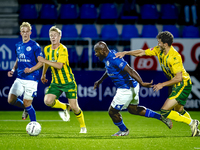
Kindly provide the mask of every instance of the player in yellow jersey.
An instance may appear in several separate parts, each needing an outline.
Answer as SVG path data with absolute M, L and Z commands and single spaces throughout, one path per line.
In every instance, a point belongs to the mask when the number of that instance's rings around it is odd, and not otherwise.
M 173 86 L 171 94 L 169 96 L 165 102 L 161 109 L 161 115 L 165 117 L 176 121 L 181 122 L 188 124 L 191 128 L 192 134 L 192 136 L 196 136 L 199 135 L 199 131 L 198 126 L 199 122 L 198 120 L 194 120 L 190 117 L 189 113 L 185 110 L 184 111 L 184 106 L 186 103 L 188 97 L 191 92 L 192 87 L 192 83 L 189 75 L 184 68 L 180 54 L 176 51 L 172 45 L 173 41 L 173 36 L 170 32 L 166 31 L 163 32 L 160 32 L 157 36 L 158 44 L 159 45 L 152 48 L 145 50 L 140 49 L 138 50 L 120 52 L 116 54 L 116 57 L 120 57 L 121 59 L 124 55 L 143 56 L 157 56 L 162 69 L 165 74 L 170 80 L 165 82 L 156 84 L 152 86 L 154 91 L 157 91 L 161 89 L 166 86 Z
M 52 45 L 49 45 L 44 48 L 45 58 L 41 57 L 40 56 L 38 60 L 43 63 L 43 70 L 41 79 L 42 83 L 46 83 L 47 81 L 46 76 L 46 72 L 49 66 L 50 66 L 52 75 L 52 80 L 50 85 L 46 92 L 44 99 L 45 104 L 53 108 L 60 108 L 64 110 L 65 117 L 63 118 L 64 122 L 69 120 L 69 109 L 71 108 L 78 120 L 80 124 L 80 129 L 81 127 L 80 133 L 87 133 L 87 130 L 85 124 L 84 117 L 83 113 L 78 104 L 77 97 L 77 85 L 73 74 L 71 69 L 69 65 L 68 55 L 68 51 L 66 47 L 62 44 L 61 45 L 60 41 L 62 34 L 61 30 L 54 26 L 50 28 L 49 33 L 51 44 Z M 58 99 L 62 93 L 63 92 L 65 92 L 66 96 L 68 99 L 69 105 L 61 102 Z

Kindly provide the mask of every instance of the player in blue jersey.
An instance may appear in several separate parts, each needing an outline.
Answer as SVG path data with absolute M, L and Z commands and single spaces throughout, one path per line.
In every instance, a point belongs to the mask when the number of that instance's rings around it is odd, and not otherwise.
M 22 108 L 24 108 L 24 111 L 22 115 L 22 119 L 26 119 L 29 114 L 30 121 L 36 121 L 36 116 L 35 111 L 32 105 L 33 98 L 37 95 L 37 87 L 39 79 L 39 70 L 38 70 L 43 64 L 37 60 L 38 56 L 42 56 L 43 57 L 39 44 L 34 41 L 30 39 L 31 31 L 31 25 L 27 22 L 23 22 L 21 26 L 20 27 L 20 33 L 22 37 L 22 41 L 18 42 L 16 45 L 16 57 L 17 55 L 16 61 L 12 70 L 8 72 L 8 77 L 12 77 L 14 73 L 15 70 L 17 70 L 17 77 L 12 86 L 9 92 L 8 99 L 8 103 L 15 106 Z M 23 95 L 23 101 L 19 98 L 18 97 L 20 96 Z
M 147 87 L 151 87 L 153 82 L 149 83 L 143 82 L 138 73 L 129 66 L 127 62 L 120 58 L 116 58 L 115 53 L 117 52 L 114 50 L 109 50 L 106 43 L 102 41 L 100 41 L 94 46 L 95 54 L 99 59 L 105 63 L 106 72 L 104 74 L 99 80 L 94 83 L 94 89 L 95 89 L 102 83 L 105 78 L 110 77 L 114 83 L 117 88 L 116 94 L 113 99 L 109 108 L 109 114 L 112 120 L 116 126 L 118 126 L 119 130 L 118 132 L 112 135 L 113 136 L 125 136 L 129 134 L 129 130 L 123 122 L 122 116 L 119 112 L 123 109 L 127 109 L 130 114 L 140 115 L 143 116 L 153 118 L 160 120 L 164 123 L 171 129 L 172 127 L 172 121 L 149 109 L 142 106 L 138 106 L 139 102 L 139 84 L 142 86 Z

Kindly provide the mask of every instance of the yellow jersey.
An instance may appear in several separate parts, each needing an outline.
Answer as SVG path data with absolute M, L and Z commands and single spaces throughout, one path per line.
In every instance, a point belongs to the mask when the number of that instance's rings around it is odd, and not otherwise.
M 189 75 L 186 71 L 183 65 L 181 55 L 175 50 L 173 46 L 172 45 L 166 56 L 163 51 L 161 51 L 159 46 L 155 46 L 157 47 L 150 48 L 144 51 L 147 56 L 157 56 L 161 67 L 163 71 L 167 77 L 168 79 L 172 79 L 178 72 L 182 72 L 182 76 L 184 84 L 186 85 L 191 84 L 191 80 Z M 180 84 L 179 82 L 178 85 Z
M 62 84 L 67 84 L 71 82 L 75 82 L 74 74 L 73 74 L 71 69 L 69 65 L 68 55 L 68 51 L 66 47 L 62 44 L 60 44 L 60 46 L 56 49 L 52 49 L 52 45 L 49 45 L 44 48 L 44 50 L 45 58 L 50 61 L 55 62 L 63 63 L 63 67 L 61 69 L 57 69 L 53 67 L 51 67 L 52 79 L 51 83 Z

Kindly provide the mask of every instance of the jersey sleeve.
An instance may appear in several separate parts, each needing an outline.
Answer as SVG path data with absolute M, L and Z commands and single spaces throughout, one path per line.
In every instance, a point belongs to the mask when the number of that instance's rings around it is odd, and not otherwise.
M 157 52 L 159 48 L 157 45 L 156 47 L 150 48 L 146 50 L 145 49 L 145 54 L 148 56 L 157 56 L 158 53 Z
M 68 58 L 68 53 L 67 48 L 64 48 L 59 50 L 59 54 L 57 62 L 63 63 L 67 63 L 66 62 Z
M 42 53 L 40 45 L 37 43 L 36 42 L 35 49 L 35 53 L 36 59 L 39 55 L 40 56 L 44 57 L 43 53 Z
M 115 66 L 116 68 L 117 66 L 120 70 L 124 70 L 124 69 L 127 64 L 126 60 L 125 62 L 124 59 L 116 58 L 116 61 L 113 61 Z
M 182 71 L 182 68 L 183 64 L 182 63 L 182 59 L 180 55 L 176 56 L 175 56 L 171 59 L 173 59 L 172 64 L 172 70 L 174 74 L 175 74 Z

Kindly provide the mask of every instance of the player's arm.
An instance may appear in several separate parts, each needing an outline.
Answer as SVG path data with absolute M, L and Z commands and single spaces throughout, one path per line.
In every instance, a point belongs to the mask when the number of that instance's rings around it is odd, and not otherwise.
M 8 77 L 12 77 L 14 73 L 18 66 L 18 63 L 17 58 L 15 62 L 15 63 L 11 71 L 8 71 Z
M 162 83 L 158 83 L 158 84 L 152 86 L 154 91 L 157 91 L 161 89 L 166 86 L 171 86 L 182 81 L 182 72 L 177 72 L 179 73 L 176 73 L 175 77 L 168 81 Z
M 139 56 L 145 56 L 146 55 L 144 50 L 140 49 L 137 50 L 127 51 L 125 51 L 116 53 L 116 57 L 118 58 L 122 58 L 123 57 L 126 55 L 130 55 L 138 57 Z
M 48 65 L 44 63 L 43 64 L 43 69 L 41 78 L 41 82 L 44 84 L 48 82 L 48 80 L 46 78 L 46 73 L 48 69 L 49 65 Z
M 38 61 L 39 61 L 48 65 L 49 66 L 53 67 L 57 69 L 61 69 L 63 67 L 63 63 L 57 62 L 52 62 L 48 60 L 47 60 L 44 58 L 40 56 L 38 56 Z
M 130 76 L 136 80 L 141 86 L 147 87 L 151 87 L 153 82 L 153 79 L 150 83 L 144 82 L 143 81 L 138 73 L 127 64 L 124 68 L 124 71 L 128 72 Z
M 36 70 L 37 70 L 43 66 L 43 63 L 42 62 L 38 62 L 36 65 L 30 68 L 25 68 L 24 72 L 26 73 L 30 73 L 35 71 Z
M 97 81 L 94 83 L 94 88 L 95 90 L 98 86 L 99 88 L 99 86 L 103 81 L 103 80 L 107 78 L 108 76 L 107 72 L 105 72 L 101 78 Z

